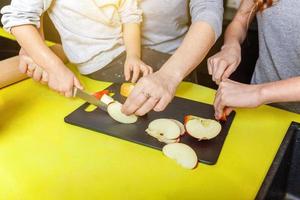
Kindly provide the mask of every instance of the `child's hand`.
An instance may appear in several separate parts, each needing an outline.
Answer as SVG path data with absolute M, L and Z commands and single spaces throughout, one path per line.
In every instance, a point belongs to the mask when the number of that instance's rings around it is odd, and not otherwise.
M 230 46 L 223 46 L 221 51 L 208 59 L 207 65 L 209 74 L 212 75 L 212 80 L 216 82 L 216 84 L 218 84 L 223 80 L 227 79 L 234 72 L 238 66 L 241 60 L 241 49 L 240 45 L 234 45 Z
M 48 87 L 52 89 L 67 97 L 72 97 L 73 95 L 73 88 L 75 87 L 80 89 L 84 89 L 80 82 L 74 74 L 61 62 L 52 68 L 50 69 L 52 70 L 47 71 L 48 77 Z
M 140 75 L 141 72 L 143 76 L 153 73 L 153 69 L 149 66 L 144 63 L 139 57 L 135 56 L 127 56 L 126 59 L 124 67 L 124 73 L 126 82 L 127 81 L 129 81 L 131 77 L 131 71 L 132 73 L 132 78 L 131 82 L 134 83 L 137 81 Z

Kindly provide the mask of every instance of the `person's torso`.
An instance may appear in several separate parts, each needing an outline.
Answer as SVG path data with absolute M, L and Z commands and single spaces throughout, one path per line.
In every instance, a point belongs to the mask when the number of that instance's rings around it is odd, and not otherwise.
M 252 83 L 257 84 L 282 80 L 297 76 L 300 76 L 300 32 L 299 34 L 300 26 L 300 0 L 280 0 L 277 4 L 257 14 L 259 41 L 259 56 L 252 79 Z M 293 103 L 285 103 L 276 104 L 274 105 L 295 112 L 300 113 L 300 102 L 295 102 Z
M 188 29 L 190 21 L 189 8 L 189 0 L 141 0 L 140 5 L 143 11 L 142 37 L 143 45 L 147 46 L 161 52 L 170 53 L 174 52 L 178 48 L 182 41 L 184 36 Z
M 281 80 L 300 75 L 300 36 L 299 32 L 300 28 L 300 0 L 280 0 L 277 4 L 257 14 L 259 41 L 259 56 L 252 81 L 254 83 L 261 83 Z
M 48 11 L 49 15 L 60 35 L 64 49 L 70 61 L 77 64 L 86 62 L 101 52 L 104 52 L 110 50 L 116 46 L 120 46 L 122 43 L 122 28 L 121 23 L 115 23 L 115 21 L 111 20 L 112 14 L 110 13 L 106 13 L 97 6 L 96 1 L 92 0 L 81 1 L 61 0 L 54 0 Z

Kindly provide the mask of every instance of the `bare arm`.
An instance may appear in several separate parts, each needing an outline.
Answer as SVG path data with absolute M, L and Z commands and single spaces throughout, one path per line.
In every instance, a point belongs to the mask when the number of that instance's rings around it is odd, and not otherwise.
M 145 76 L 152 72 L 152 68 L 145 64 L 141 61 L 141 38 L 140 27 L 139 23 L 127 23 L 123 25 L 123 36 L 126 49 L 126 59 L 124 67 L 124 73 L 126 81 L 129 81 L 131 76 L 131 71 L 132 73 L 132 81 L 133 83 L 137 81 L 141 72 L 142 72 L 143 76 Z
M 210 49 L 213 45 L 215 41 L 215 33 L 211 26 L 205 22 L 198 21 L 192 24 L 180 47 L 176 51 L 166 63 L 161 67 L 160 71 L 166 74 L 173 75 L 174 80 L 178 83 L 182 81 L 184 78 L 186 76 L 197 67 L 207 54 Z
M 245 40 L 248 28 L 248 24 L 251 22 L 255 13 L 253 0 L 243 0 L 233 20 L 229 25 L 226 30 L 224 37 L 224 44 L 220 52 L 209 58 L 207 63 L 208 69 L 209 74 L 212 75 L 212 80 L 219 84 L 223 80 L 227 79 L 236 69 L 240 63 L 241 59 L 241 45 L 243 42 Z
M 74 84 L 77 88 L 82 88 L 82 87 L 77 78 L 73 74 L 63 63 L 50 49 L 44 42 L 44 41 L 37 29 L 31 25 L 23 25 L 21 26 L 17 26 L 12 28 L 11 30 L 13 34 L 16 38 L 19 43 L 38 66 L 41 66 L 47 73 L 49 77 L 49 81 L 48 83 L 49 87 L 63 94 L 68 97 L 71 97 Z
M 248 24 L 252 21 L 254 14 L 255 13 L 251 14 L 254 4 L 252 0 L 243 0 L 232 22 L 230 23 L 225 32 L 224 39 L 224 45 L 238 45 L 242 44 L 246 37 L 248 28 Z
M 265 104 L 283 102 L 291 102 L 300 101 L 300 77 L 296 77 L 288 79 L 274 82 L 263 84 L 260 85 L 260 89 L 261 99 L 260 104 Z
M 198 21 L 192 24 L 182 44 L 171 58 L 164 64 L 160 70 L 153 74 L 147 76 L 140 79 L 135 88 L 124 104 L 123 111 L 126 114 L 134 113 L 138 115 L 143 115 L 153 109 L 156 111 L 162 111 L 167 106 L 174 96 L 177 87 L 184 77 L 192 71 L 203 59 L 215 41 L 215 33 L 211 26 L 205 22 Z M 152 96 L 147 99 L 147 95 L 144 94 L 149 94 Z

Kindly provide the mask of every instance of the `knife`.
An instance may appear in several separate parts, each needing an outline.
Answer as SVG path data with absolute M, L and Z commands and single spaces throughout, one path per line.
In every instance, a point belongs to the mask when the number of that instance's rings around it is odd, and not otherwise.
M 74 86 L 73 92 L 73 96 L 76 97 L 80 98 L 85 101 L 98 107 L 102 110 L 106 112 L 107 112 L 107 105 L 99 100 L 95 97 L 86 92 L 75 87 Z

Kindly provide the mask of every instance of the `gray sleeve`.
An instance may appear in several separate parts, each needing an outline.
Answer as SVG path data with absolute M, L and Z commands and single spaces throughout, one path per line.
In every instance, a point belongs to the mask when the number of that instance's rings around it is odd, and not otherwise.
M 3 7 L 1 11 L 1 14 L 3 14 L 1 21 L 2 21 L 3 27 L 6 31 L 10 32 L 12 27 L 29 24 L 34 25 L 38 28 L 40 27 L 40 17 L 44 11 L 45 12 L 48 9 L 51 4 L 52 0 L 12 0 L 10 5 Z
M 216 39 L 221 35 L 222 31 L 223 14 L 224 10 L 223 5 L 223 0 L 191 0 L 190 3 L 190 10 L 192 21 L 192 23 L 199 21 L 203 21 L 209 24 L 214 29 L 216 37 Z

